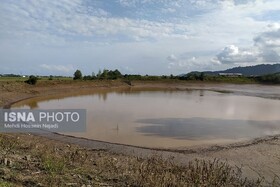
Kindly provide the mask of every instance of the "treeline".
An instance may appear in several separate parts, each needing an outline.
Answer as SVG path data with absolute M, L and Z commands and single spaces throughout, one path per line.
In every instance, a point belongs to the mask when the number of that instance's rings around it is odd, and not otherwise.
M 22 75 L 14 74 L 0 74 L 0 77 L 22 77 Z
M 210 75 L 203 72 L 194 72 L 196 73 L 191 73 L 181 76 L 175 77 L 180 80 L 195 81 L 199 81 L 218 82 L 239 83 L 251 83 L 255 82 L 255 83 L 274 84 L 280 84 L 280 73 L 270 74 L 259 76 L 228 76 L 214 75 Z
M 123 76 L 120 71 L 116 69 L 117 70 L 110 70 L 104 69 L 102 73 L 100 69 L 99 72 L 95 75 L 93 72 L 92 75 L 89 75 L 83 76 L 81 71 L 80 70 L 76 70 L 74 74 L 74 78 L 72 79 L 77 80 L 97 80 L 95 79 L 104 80 L 102 79 L 107 80 L 112 80 L 120 78 L 124 77 Z
M 239 67 L 235 67 L 228 69 L 220 71 L 204 71 L 205 74 L 210 75 L 219 75 L 219 73 L 239 73 L 245 76 L 261 76 L 278 73 L 280 72 L 280 64 L 278 63 L 276 64 L 261 64 L 253 66 Z M 196 72 L 191 72 L 194 73 Z
M 73 79 L 76 80 L 113 80 L 117 79 L 134 80 L 152 80 L 171 79 L 175 79 L 176 77 L 171 74 L 170 76 L 163 75 L 161 76 L 140 75 L 138 74 L 125 74 L 123 75 L 118 69 L 114 70 L 109 70 L 105 69 L 102 71 L 98 70 L 100 71 L 95 75 L 93 72 L 92 75 L 87 75 L 83 76 L 81 71 L 79 70 L 77 70 L 75 71 Z
M 220 73 L 241 73 L 245 76 L 252 76 L 250 75 L 259 76 L 265 76 L 270 74 L 274 74 L 280 72 L 280 64 L 260 64 L 258 65 L 252 66 L 240 67 L 236 67 L 223 71 L 217 72 Z
M 161 80 L 174 79 L 178 79 L 178 77 L 174 76 L 171 74 L 170 76 L 164 75 L 160 76 L 148 75 L 141 76 L 143 75 L 137 75 L 125 74 L 123 77 L 124 79 L 129 80 Z
M 256 80 L 259 82 L 264 83 L 279 84 L 280 84 L 280 73 L 275 73 L 277 74 L 270 74 L 262 76 L 256 77 Z
M 74 80 L 108 80 L 121 79 L 130 81 L 137 80 L 164 80 L 171 79 L 178 80 L 193 81 L 216 82 L 239 83 L 253 83 L 276 84 L 280 84 L 280 73 L 264 75 L 262 76 L 232 76 L 210 75 L 203 72 L 194 72 L 179 76 L 168 75 L 156 76 L 147 75 L 131 74 L 124 74 L 124 75 L 118 70 L 110 70 L 104 69 L 103 71 L 99 71 L 96 75 L 93 73 L 90 75 L 83 76 L 81 71 L 77 70 L 74 74 Z

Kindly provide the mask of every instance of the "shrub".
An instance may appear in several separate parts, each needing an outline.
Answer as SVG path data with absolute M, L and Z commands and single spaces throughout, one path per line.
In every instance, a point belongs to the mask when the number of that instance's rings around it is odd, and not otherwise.
M 24 82 L 28 84 L 35 85 L 37 82 L 38 78 L 35 76 L 32 75 L 28 77 L 30 78 Z
M 89 75 L 86 76 L 85 77 L 84 75 L 83 80 L 93 80 L 95 78 Z
M 74 74 L 74 78 L 73 79 L 75 80 L 82 79 L 82 74 L 80 70 L 76 70 Z

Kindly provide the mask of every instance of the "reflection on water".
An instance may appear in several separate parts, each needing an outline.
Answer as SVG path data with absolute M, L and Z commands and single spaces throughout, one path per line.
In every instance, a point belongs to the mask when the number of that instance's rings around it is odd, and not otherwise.
M 83 108 L 87 109 L 87 133 L 71 134 L 76 136 L 99 140 L 140 146 L 173 148 L 190 146 L 194 145 L 224 143 L 233 142 L 251 138 L 279 133 L 280 129 L 280 100 L 267 99 L 255 97 L 236 95 L 232 93 L 207 91 L 205 90 L 168 90 L 150 89 L 142 90 L 129 88 L 127 89 L 118 89 L 112 92 L 101 90 L 93 92 L 82 92 L 42 98 L 35 98 L 20 102 L 14 105 L 13 108 L 68 109 Z
M 26 104 L 31 108 L 29 109 L 34 109 L 38 108 L 38 102 L 35 100 L 32 100 Z
M 217 139 L 215 138 L 224 139 L 232 139 L 254 137 L 262 136 L 268 134 L 276 134 L 280 133 L 280 121 L 263 121 L 241 120 L 228 120 L 222 119 L 200 118 L 161 118 L 157 119 L 145 119 L 137 120 L 138 123 L 149 124 L 148 126 L 142 126 L 137 128 L 137 131 L 148 135 L 155 136 L 153 135 L 173 138 L 184 139 L 197 140 L 205 138 L 210 139 Z

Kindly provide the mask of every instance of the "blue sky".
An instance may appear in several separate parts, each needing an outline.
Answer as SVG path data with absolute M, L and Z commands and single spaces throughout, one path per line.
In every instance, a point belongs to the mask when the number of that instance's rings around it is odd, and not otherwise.
M 43 0 L 1 0 L 0 10 L 0 73 L 32 74 L 45 75 L 72 75 L 75 70 L 79 69 L 85 74 L 95 73 L 100 69 L 118 69 L 123 73 L 160 75 L 165 74 L 180 74 L 195 70 L 218 70 L 238 66 L 244 66 L 265 63 L 275 63 L 280 61 L 280 0 L 105 0 L 59 0 L 55 1 Z

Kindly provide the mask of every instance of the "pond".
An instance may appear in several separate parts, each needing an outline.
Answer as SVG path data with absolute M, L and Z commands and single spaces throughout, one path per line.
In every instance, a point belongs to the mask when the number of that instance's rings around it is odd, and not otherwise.
M 69 96 L 66 95 L 53 97 L 35 98 L 30 99 L 14 104 L 11 108 L 42 109 L 87 109 L 87 131 L 84 133 L 71 133 L 70 135 L 109 142 L 148 147 L 159 148 L 183 148 L 192 146 L 212 144 L 223 144 L 246 140 L 267 135 L 280 134 L 280 100 L 242 95 L 237 95 L 232 93 L 211 91 L 207 90 L 170 90 L 148 89 L 139 90 L 135 89 L 119 89 L 114 91 L 98 90 L 100 91 L 81 93 Z

